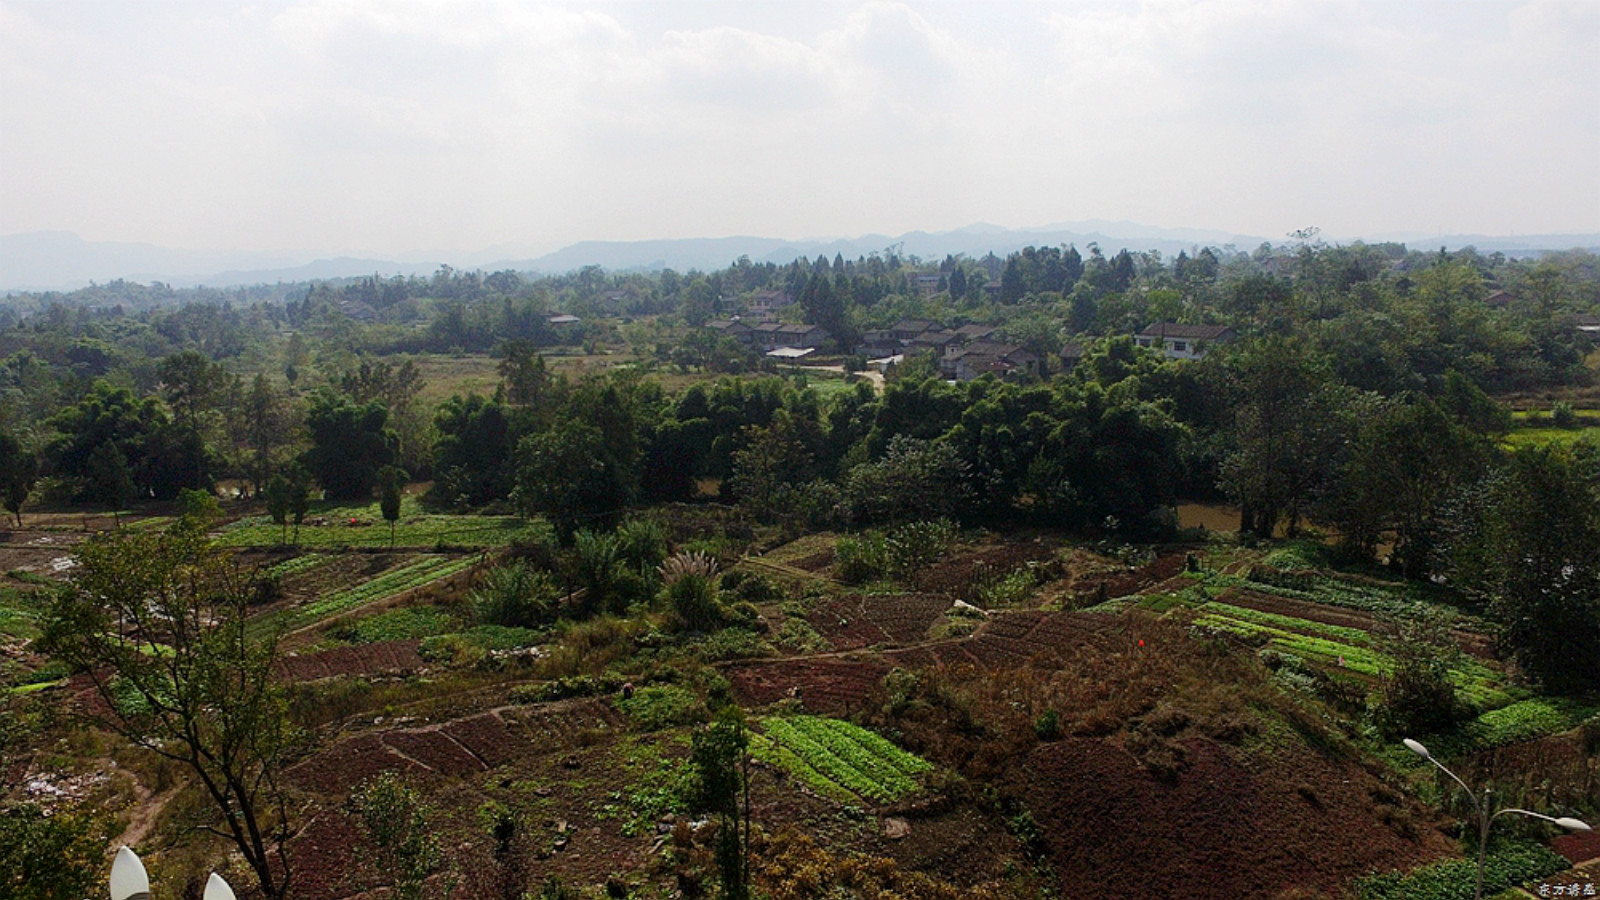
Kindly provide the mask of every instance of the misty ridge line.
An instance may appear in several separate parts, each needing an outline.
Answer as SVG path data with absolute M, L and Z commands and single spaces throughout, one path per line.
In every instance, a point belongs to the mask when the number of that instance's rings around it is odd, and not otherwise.
M 0 236 L 0 292 L 71 290 L 106 281 L 161 282 L 176 287 L 229 287 L 370 276 L 427 275 L 442 265 L 465 269 L 561 274 L 594 265 L 610 271 L 715 270 L 747 256 L 752 262 L 785 265 L 801 257 L 843 255 L 852 258 L 890 251 L 920 257 L 1004 255 L 1031 246 L 1098 244 L 1104 252 L 1153 250 L 1169 255 L 1203 246 L 1247 250 L 1291 240 L 1287 235 L 1274 238 L 1212 230 L 1158 227 L 1123 221 L 1091 220 L 1015 229 L 981 223 L 950 231 L 800 240 L 747 236 L 581 241 L 541 255 L 519 254 L 516 247 L 504 246 L 481 251 L 407 253 L 391 257 L 322 254 L 314 251 L 278 252 L 173 249 L 145 243 L 85 240 L 68 231 L 42 231 Z M 1481 251 L 1531 255 L 1575 249 L 1600 249 L 1600 233 L 1501 236 L 1472 234 L 1431 235 L 1409 231 L 1354 238 L 1329 238 L 1337 243 L 1405 243 L 1422 249 L 1475 247 Z

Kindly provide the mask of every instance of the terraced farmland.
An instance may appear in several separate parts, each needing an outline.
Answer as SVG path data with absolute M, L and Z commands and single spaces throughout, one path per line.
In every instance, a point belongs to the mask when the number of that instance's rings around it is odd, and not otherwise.
M 394 546 L 416 548 L 443 545 L 472 548 L 503 546 L 528 524 L 522 518 L 424 514 L 408 497 L 393 535 Z M 317 508 L 298 529 L 290 528 L 290 539 L 300 546 L 319 548 L 378 548 L 391 546 L 391 534 L 377 503 L 368 504 L 326 505 Z M 232 523 L 219 535 L 218 544 L 225 547 L 277 547 L 284 541 L 284 529 L 265 516 L 253 516 Z
M 274 627 L 292 631 L 450 576 L 466 569 L 478 561 L 476 556 L 460 556 L 428 555 L 348 588 L 324 594 L 313 601 L 263 614 L 250 621 L 249 630 L 259 636 Z
M 814 716 L 767 717 L 759 721 L 760 733 L 752 735 L 751 755 L 782 770 L 818 794 L 845 803 L 886 804 L 918 792 L 922 787 L 917 778 L 933 769 L 925 760 L 898 748 L 880 736 L 845 721 Z
M 1202 614 L 1195 621 L 1199 626 L 1248 638 L 1263 638 L 1275 648 L 1321 665 L 1347 670 L 1369 678 L 1376 678 L 1391 663 L 1387 656 L 1372 648 L 1372 639 L 1368 631 L 1217 602 L 1208 602 L 1199 607 Z M 1451 673 L 1464 699 L 1481 709 L 1493 709 L 1505 706 L 1517 700 L 1502 671 L 1467 656 Z

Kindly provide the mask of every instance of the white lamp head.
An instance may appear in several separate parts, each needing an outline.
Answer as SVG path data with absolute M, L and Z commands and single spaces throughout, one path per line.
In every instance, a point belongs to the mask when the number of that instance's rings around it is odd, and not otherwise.
M 1405 738 L 1402 742 L 1406 747 L 1415 753 L 1427 759 L 1432 759 L 1431 755 L 1425 746 L 1419 742 L 1409 738 Z
M 214 872 L 209 877 L 204 892 L 202 900 L 236 900 L 235 894 L 225 880 L 219 875 Z
M 1581 820 L 1570 817 L 1562 817 L 1554 820 L 1554 823 L 1564 828 L 1575 831 L 1592 831 L 1591 826 Z
M 128 846 L 123 846 L 118 851 L 112 865 L 109 882 L 111 900 L 150 900 L 150 884 L 146 870 L 136 854 Z

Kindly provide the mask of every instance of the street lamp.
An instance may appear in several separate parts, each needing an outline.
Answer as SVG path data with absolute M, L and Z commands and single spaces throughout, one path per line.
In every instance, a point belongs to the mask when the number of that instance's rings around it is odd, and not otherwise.
M 1487 842 L 1492 821 L 1502 815 L 1515 814 L 1546 821 L 1572 831 L 1590 831 L 1591 827 L 1580 819 L 1569 817 L 1553 817 L 1517 808 L 1505 808 L 1491 813 L 1492 806 L 1490 789 L 1485 787 L 1480 801 L 1477 794 L 1463 781 L 1430 754 L 1427 748 L 1416 740 L 1407 738 L 1402 741 L 1408 749 L 1427 760 L 1455 781 L 1473 801 L 1479 818 L 1480 829 L 1475 894 L 1476 900 L 1483 900 L 1483 879 Z
M 109 883 L 111 900 L 150 900 L 150 883 L 143 863 L 131 848 L 123 846 L 116 855 L 110 872 Z M 203 894 L 203 900 L 236 900 L 234 892 L 221 876 L 213 872 L 209 878 Z

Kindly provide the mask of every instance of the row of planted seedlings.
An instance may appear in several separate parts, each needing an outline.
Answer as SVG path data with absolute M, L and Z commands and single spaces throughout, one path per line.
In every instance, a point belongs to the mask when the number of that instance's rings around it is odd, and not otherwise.
M 918 777 L 932 770 L 931 764 L 899 748 L 877 734 L 841 720 L 804 716 L 769 716 L 759 720 L 760 733 L 752 735 L 751 755 L 783 770 L 821 795 L 852 805 L 861 800 L 880 805 L 897 801 L 922 789 Z

